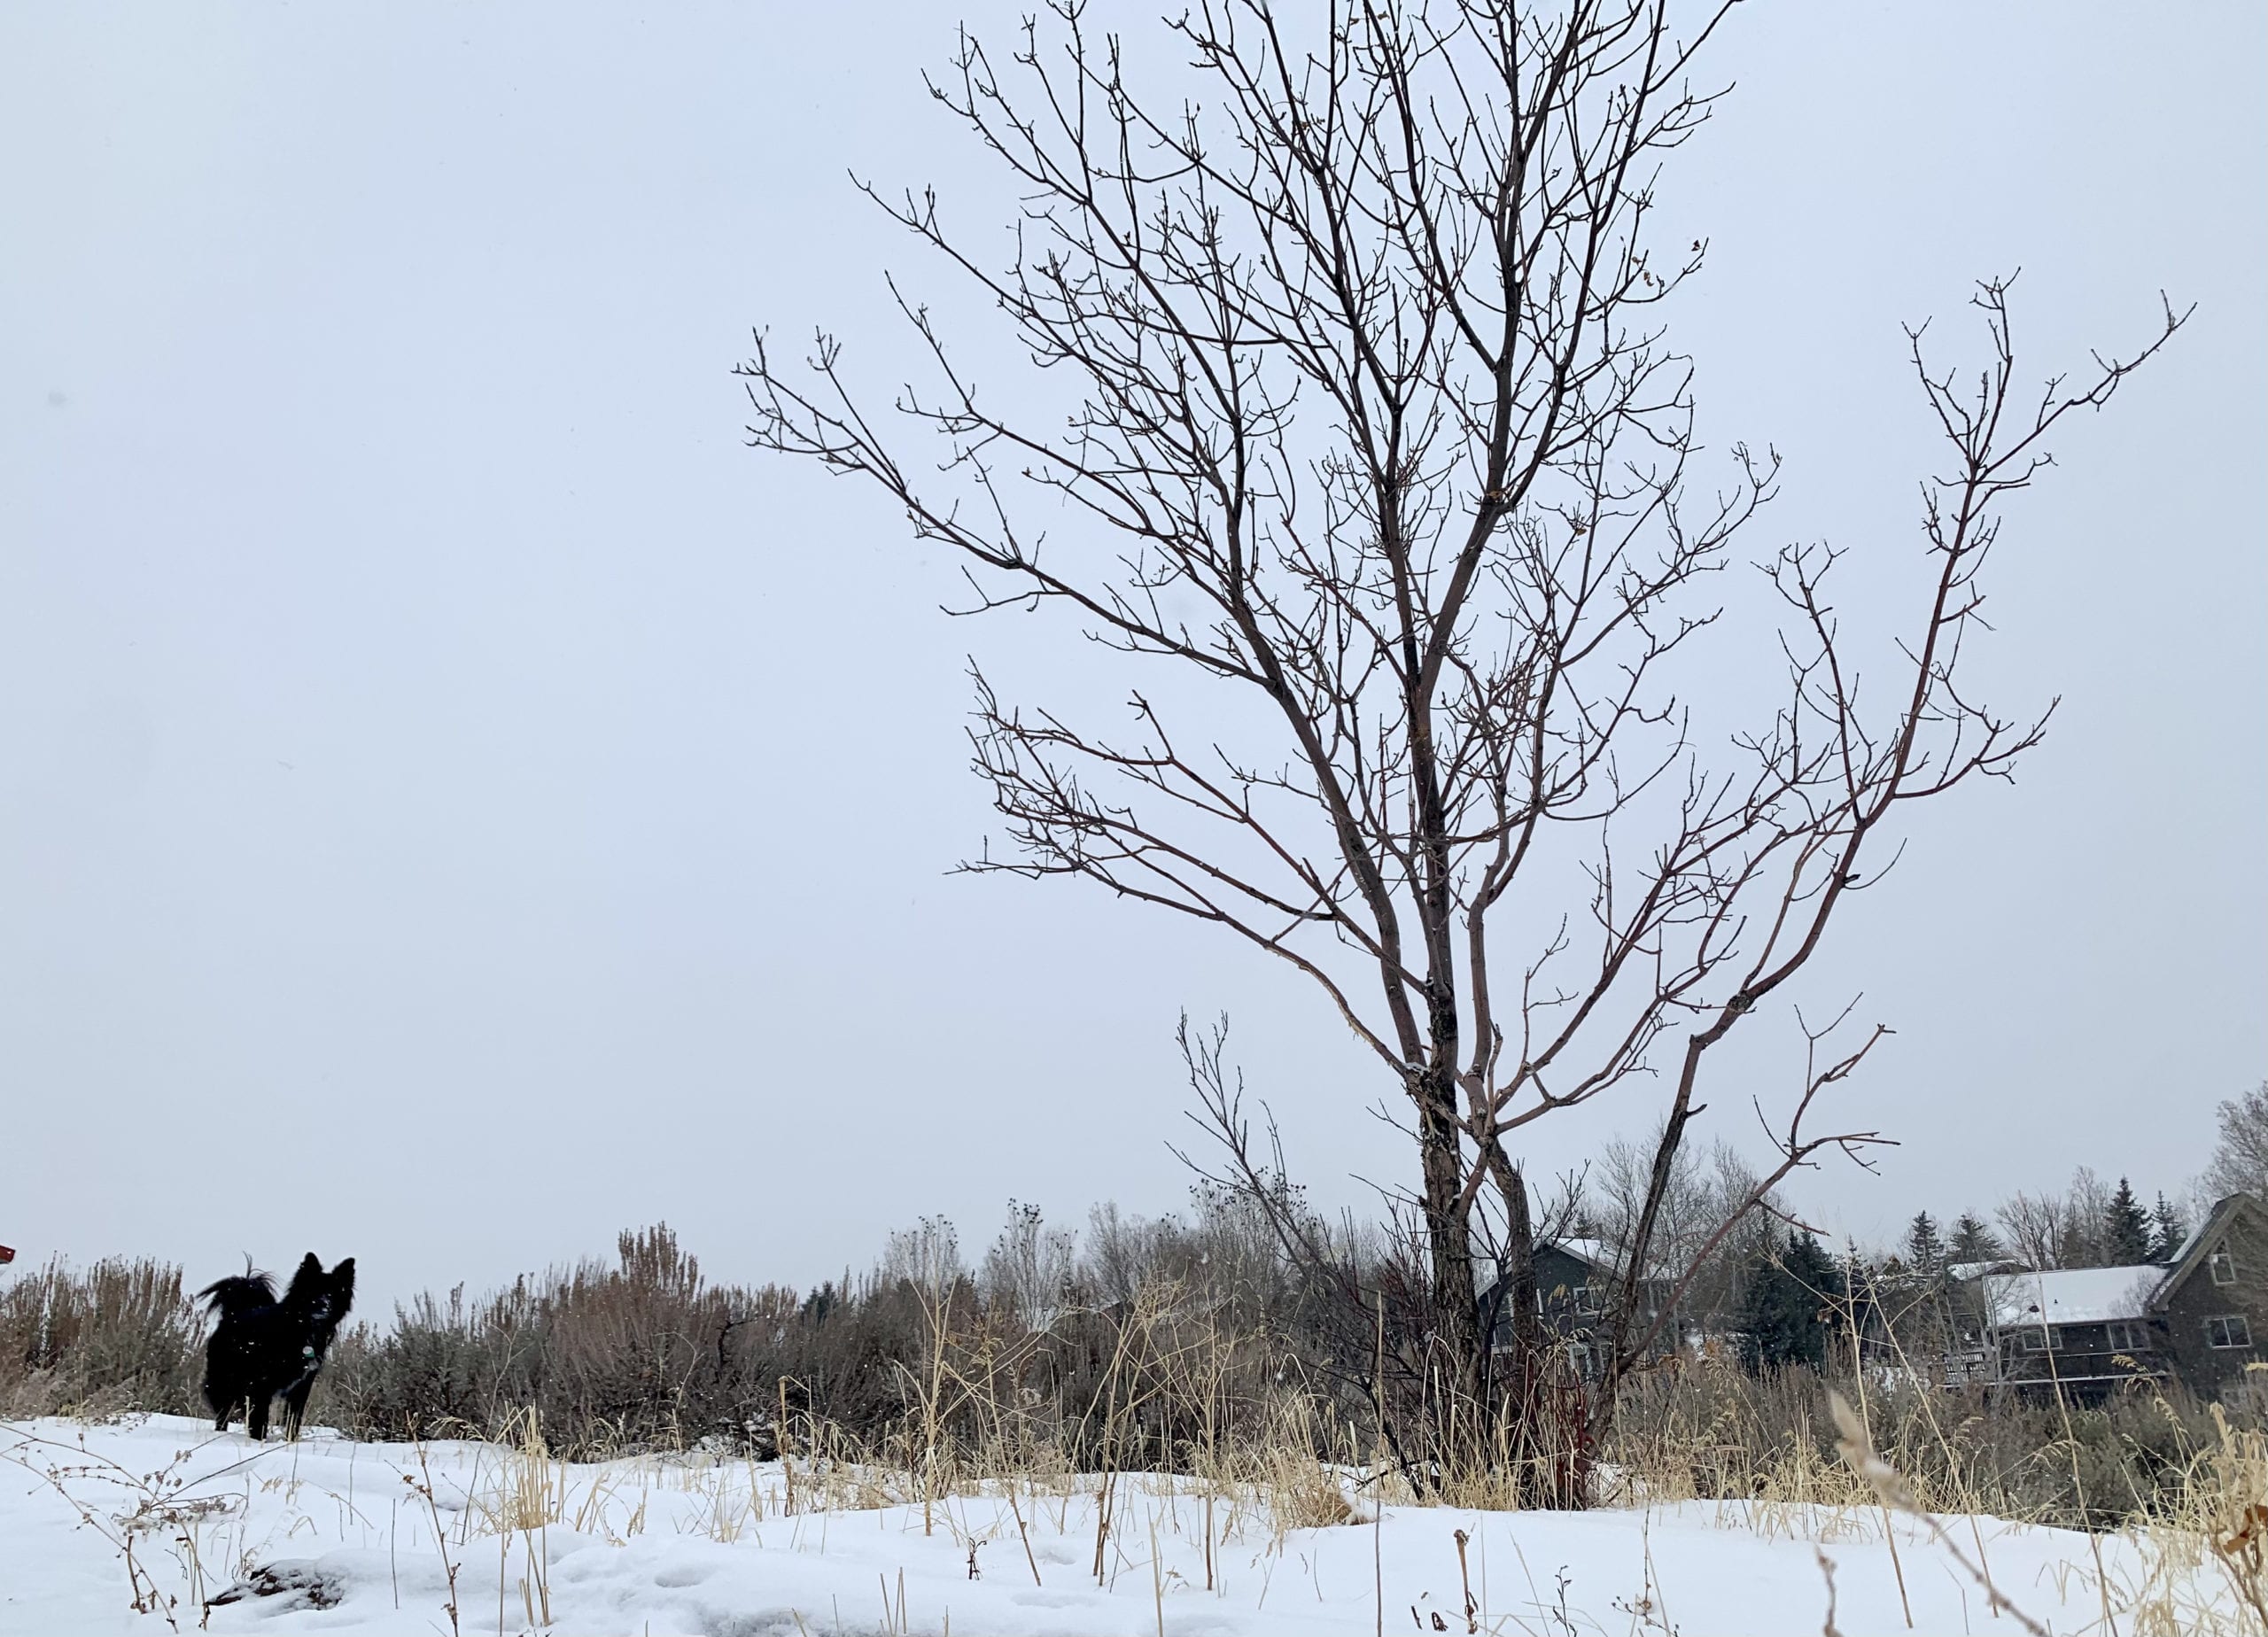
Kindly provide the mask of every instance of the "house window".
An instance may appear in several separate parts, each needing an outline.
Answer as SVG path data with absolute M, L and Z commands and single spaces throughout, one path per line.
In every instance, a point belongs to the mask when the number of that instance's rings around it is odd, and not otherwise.
M 2039 1353 L 2062 1347 L 2062 1338 L 2059 1331 L 2045 1327 L 2026 1327 L 2018 1331 L 2018 1344 L 2021 1350 L 2029 1353 Z
M 1595 1315 L 1600 1311 L 1591 1286 L 1586 1284 L 1581 1284 L 1574 1287 L 1572 1294 L 1575 1311 L 1581 1315 Z
M 2152 1342 L 2148 1324 L 2140 1321 L 2111 1321 L 2108 1326 L 2109 1346 L 2114 1353 L 2132 1354 L 2151 1350 Z
M 2248 1321 L 2243 1315 L 2222 1315 L 2206 1319 L 2206 1330 L 2209 1346 L 2219 1349 L 2249 1348 L 2251 1345 Z
M 2216 1247 L 2209 1260 L 2212 1281 L 2217 1285 L 2230 1285 L 2236 1282 L 2236 1272 L 2228 1245 L 2225 1241 Z

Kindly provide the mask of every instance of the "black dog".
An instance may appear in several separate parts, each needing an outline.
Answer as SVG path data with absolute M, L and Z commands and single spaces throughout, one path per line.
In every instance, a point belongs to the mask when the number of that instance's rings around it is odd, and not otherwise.
M 267 1274 L 252 1273 L 220 1280 L 199 1292 L 220 1322 L 207 1344 L 204 1394 L 216 1415 L 215 1431 L 224 1431 L 232 1416 L 242 1412 L 251 1439 L 264 1439 L 272 1399 L 283 1396 L 286 1438 L 297 1439 L 308 1398 L 330 1343 L 353 1302 L 354 1259 L 346 1259 L 327 1273 L 313 1252 L 303 1260 L 280 1302 Z

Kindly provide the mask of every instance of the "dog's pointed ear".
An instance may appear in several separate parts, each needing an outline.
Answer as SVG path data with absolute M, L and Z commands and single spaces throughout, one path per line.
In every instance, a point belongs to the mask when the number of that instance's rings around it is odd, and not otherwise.
M 307 1253 L 298 1270 L 299 1275 L 321 1274 L 322 1269 L 319 1258 L 313 1251 Z
M 338 1262 L 331 1271 L 330 1276 L 333 1288 L 344 1300 L 351 1303 L 355 1284 L 355 1261 L 352 1256 Z

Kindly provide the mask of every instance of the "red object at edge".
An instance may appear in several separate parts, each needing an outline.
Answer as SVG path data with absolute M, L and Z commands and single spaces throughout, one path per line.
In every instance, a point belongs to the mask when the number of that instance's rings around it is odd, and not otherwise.
M 4 1245 L 0 1245 L 0 1266 L 12 1262 L 14 1259 L 15 1253 L 14 1248 Z

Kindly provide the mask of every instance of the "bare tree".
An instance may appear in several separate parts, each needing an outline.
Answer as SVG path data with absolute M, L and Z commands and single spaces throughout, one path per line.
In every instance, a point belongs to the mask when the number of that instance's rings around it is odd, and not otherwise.
M 1979 288 L 1987 361 L 1961 381 L 1911 359 L 1949 469 L 1925 486 L 1910 600 L 1861 694 L 1860 642 L 1841 628 L 1829 546 L 1788 546 L 1734 585 L 1713 578 L 1774 482 L 1776 458 L 1740 446 L 1705 479 L 1697 469 L 1691 367 L 1667 342 L 1656 309 L 1702 266 L 1704 244 L 1651 245 L 1649 219 L 1665 161 L 1706 121 L 1715 96 L 1690 76 L 1726 7 L 1674 12 L 1668 0 L 1345 0 L 1286 12 L 1269 0 L 1204 0 L 1168 28 L 1201 90 L 1138 90 L 1117 39 L 1091 36 L 1080 0 L 1055 0 L 1005 63 L 971 36 L 932 94 L 1014 178 L 1022 217 L 997 261 L 948 226 L 933 194 L 868 195 L 994 304 L 1060 410 L 1009 408 L 979 388 L 966 345 L 899 291 L 926 378 L 898 392 L 894 431 L 856 386 L 828 335 L 800 361 L 758 338 L 747 376 L 754 444 L 872 480 L 969 570 L 969 611 L 1058 606 L 1137 672 L 1124 735 L 1002 699 L 980 671 L 974 749 L 1011 844 L 968 868 L 1073 877 L 1220 927 L 1310 977 L 1389 1082 L 1416 1150 L 1410 1199 L 1425 1233 L 1438 1379 L 1486 1381 L 1472 1245 L 1491 1212 L 1516 1290 L 1528 1251 L 1526 1185 L 1512 1151 L 1528 1124 L 1637 1082 L 1667 1089 L 1613 1329 L 1612 1379 L 1648 1345 L 1635 1299 L 1712 1050 L 1806 968 L 1841 904 L 1884 869 L 1896 814 L 1975 779 L 2005 777 L 2042 725 L 1994 715 L 1958 681 L 2001 501 L 2047 462 L 2042 440 L 2070 413 L 2099 407 L 2179 322 L 2171 309 L 2148 346 L 2019 404 L 2005 283 Z M 1776 1153 L 1734 1216 L 1827 1147 L 1862 1154 L 1870 1129 L 1815 1130 L 1813 1113 L 1883 1031 L 1843 1046 L 1806 1028 L 1806 1069 L 1771 1129 Z M 1700 733 L 1679 687 L 1761 650 L 1778 671 L 1778 703 L 1743 731 Z M 1727 609 L 1777 621 L 1777 649 L 1744 640 L 1705 663 L 1705 636 Z M 1732 1222 L 1695 1242 L 1705 1261 Z
M 958 1231 L 951 1221 L 941 1216 L 923 1216 L 913 1229 L 891 1231 L 875 1272 L 885 1285 L 905 1284 L 924 1292 L 950 1292 L 968 1276 L 960 1253 Z
M 983 1258 L 977 1282 L 983 1298 L 998 1310 L 1012 1315 L 1027 1331 L 1040 1331 L 1049 1329 L 1067 1304 L 1076 1275 L 1077 1237 L 1065 1230 L 1047 1229 L 1039 1206 L 1011 1199 L 1006 1225 Z
M 2051 1192 L 2036 1197 L 2019 1191 L 1994 1212 L 2016 1258 L 2028 1268 L 2043 1270 L 2063 1267 L 2063 1253 L 2071 1232 L 2068 1206 L 2062 1198 Z
M 2132 1245 L 2117 1245 L 2113 1226 L 2117 1191 L 2088 1166 L 2076 1167 L 2068 1190 L 2061 1195 L 2047 1191 L 2036 1197 L 2019 1191 L 1997 1208 L 1995 1214 L 2016 1255 L 2031 1268 L 2044 1269 L 2119 1265 L 2132 1256 Z
M 2268 1081 L 2264 1081 L 2257 1088 L 2218 1106 L 2218 1138 L 2204 1179 L 2211 1192 L 2219 1195 L 2247 1191 L 2268 1199 Z
M 1689 1140 L 1678 1150 L 1666 1184 L 1659 1192 L 1649 1254 L 1653 1277 L 1666 1270 L 1686 1286 L 1671 1324 L 1696 1321 L 1721 1331 L 1729 1322 L 1742 1267 L 1768 1252 L 1770 1219 L 1786 1214 L 1768 1190 L 1759 1190 L 1757 1171 L 1728 1143 L 1720 1137 L 1705 1152 Z M 1649 1199 L 1655 1197 L 1653 1166 L 1661 1141 L 1658 1130 L 1643 1143 L 1619 1136 L 1603 1145 L 1593 1175 L 1600 1235 L 1623 1268 Z M 1729 1222 L 1742 1224 L 1731 1237 L 1719 1231 Z
M 2068 1267 L 2103 1266 L 2112 1262 L 2106 1229 L 2114 1191 L 2093 1168 L 2083 1165 L 2076 1167 L 2066 1197 L 2065 1212 L 2067 1222 L 2062 1250 L 2062 1265 Z

